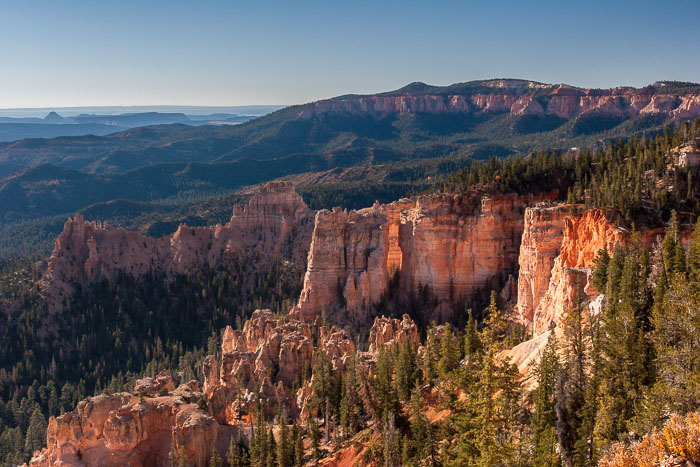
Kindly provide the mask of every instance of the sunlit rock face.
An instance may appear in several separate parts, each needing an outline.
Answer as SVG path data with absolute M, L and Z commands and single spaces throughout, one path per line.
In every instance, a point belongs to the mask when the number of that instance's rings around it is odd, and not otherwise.
M 129 393 L 105 394 L 81 401 L 74 412 L 50 418 L 47 431 L 47 448 L 35 453 L 29 465 L 34 466 L 82 466 L 89 465 L 112 466 L 168 466 L 170 452 L 183 452 L 188 460 L 187 466 L 205 465 L 218 435 L 219 425 L 207 412 L 198 408 L 194 403 L 204 395 L 198 389 L 196 381 L 182 385 L 174 391 L 169 389 L 173 387 L 169 374 L 161 373 L 157 377 L 139 381 L 136 386 L 143 391 L 139 396 Z M 145 389 L 159 383 L 163 389 L 160 396 L 144 396 Z
M 550 279 L 555 260 L 559 255 L 562 244 L 565 223 L 564 219 L 569 213 L 569 207 L 562 205 L 547 206 L 548 205 L 527 208 L 524 217 L 524 226 L 519 255 L 519 266 L 517 300 L 517 319 L 529 328 L 532 324 L 535 311 L 549 287 Z
M 637 89 L 625 87 L 610 89 L 585 89 L 564 85 L 547 85 L 533 82 L 514 80 L 495 80 L 482 83 L 484 89 L 468 91 L 462 93 L 432 94 L 418 91 L 392 95 L 352 96 L 318 101 L 303 107 L 299 113 L 299 118 L 309 118 L 324 114 L 349 114 L 382 117 L 393 114 L 460 114 L 484 112 L 498 112 L 518 116 L 524 115 L 553 116 L 568 120 L 582 116 L 630 118 L 642 114 L 662 115 L 675 119 L 688 119 L 700 116 L 700 93 L 694 92 L 682 94 L 665 93 L 662 85 Z
M 286 259 L 301 265 L 305 263 L 311 239 L 315 212 L 307 207 L 290 182 L 273 182 L 264 186 L 261 191 L 252 197 L 245 208 L 235 206 L 231 220 L 227 224 L 210 227 L 189 227 L 183 224 L 173 234 L 157 239 L 97 222 L 87 222 L 79 213 L 66 221 L 63 231 L 56 240 L 53 252 L 48 261 L 48 271 L 45 280 L 49 304 L 54 309 L 61 308 L 69 296 L 75 283 L 83 285 L 100 278 L 112 280 L 120 273 L 138 276 L 157 270 L 169 273 L 179 273 L 209 265 L 216 265 L 233 255 L 251 255 L 263 262 L 275 258 Z
M 590 282 L 595 257 L 602 248 L 611 252 L 616 244 L 622 244 L 628 239 L 628 232 L 610 223 L 601 210 L 595 209 L 587 211 L 580 215 L 566 218 L 559 256 L 554 261 L 548 288 L 535 310 L 533 320 L 533 335 L 538 335 L 547 330 L 552 323 L 561 324 L 567 314 L 579 300 L 584 302 L 594 298 L 597 294 Z
M 555 333 L 561 340 L 568 313 L 580 303 L 585 305 L 584 312 L 593 314 L 600 313 L 602 297 L 591 283 L 594 260 L 600 250 L 605 249 L 611 253 L 617 244 L 623 245 L 628 239 L 629 233 L 611 223 L 601 210 L 595 209 L 574 215 L 575 206 L 560 205 L 556 206 L 538 206 L 529 208 L 525 215 L 525 228 L 522 239 L 519 262 L 520 266 L 517 303 L 515 319 L 526 326 L 532 338 L 503 353 L 503 357 L 511 360 L 518 368 L 526 388 L 531 389 L 537 385 L 533 372 L 550 335 Z M 650 240 L 654 236 L 649 233 L 644 236 Z
M 438 301 L 436 320 L 448 311 L 445 303 L 464 297 L 469 298 L 476 290 L 505 281 L 509 273 L 515 273 L 523 228 L 523 216 L 527 205 L 542 198 L 514 196 L 485 197 L 474 195 L 432 195 L 400 200 L 386 205 L 376 204 L 370 208 L 350 212 L 339 209 L 317 213 L 302 294 L 296 308 L 306 322 L 312 322 L 323 315 L 335 312 L 337 319 L 345 323 L 369 323 L 371 308 L 387 292 L 390 281 L 396 272 L 399 277 L 398 287 L 404 296 L 417 292 L 420 286 L 429 286 Z

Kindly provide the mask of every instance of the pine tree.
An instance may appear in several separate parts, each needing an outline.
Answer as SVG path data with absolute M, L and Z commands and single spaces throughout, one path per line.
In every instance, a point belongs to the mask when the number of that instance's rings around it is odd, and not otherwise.
M 274 436 L 273 429 L 271 425 L 268 430 L 267 439 L 267 444 L 266 448 L 267 456 L 266 463 L 268 467 L 273 467 L 277 465 L 277 444 Z
M 397 397 L 402 401 L 407 401 L 411 395 L 411 390 L 415 383 L 417 377 L 416 372 L 416 353 L 412 344 L 408 342 L 404 342 L 399 347 L 396 365 L 396 378 L 395 378 Z
M 32 413 L 26 433 L 24 450 L 29 456 L 35 451 L 40 450 L 44 444 L 46 437 L 47 422 L 38 405 L 36 405 Z
M 242 464 L 240 449 L 240 445 L 234 442 L 233 438 L 231 438 L 228 450 L 227 449 L 226 457 L 229 467 L 240 467 Z M 239 434 L 240 437 L 240 431 Z
M 304 457 L 303 440 L 299 428 L 296 423 L 296 421 L 294 421 L 292 428 L 291 444 L 294 451 L 294 463 L 295 467 L 301 467 L 304 463 Z
M 573 466 L 575 444 L 577 443 L 582 417 L 582 409 L 585 405 L 587 386 L 587 374 L 590 367 L 589 354 L 589 343 L 586 338 L 582 313 L 582 306 L 580 302 L 568 315 L 564 326 L 563 363 L 557 375 L 555 386 L 555 404 L 557 441 L 562 464 L 566 466 Z
M 458 465 L 482 465 L 517 464 L 521 431 L 522 410 L 520 406 L 520 389 L 517 369 L 511 362 L 499 358 L 499 354 L 506 344 L 505 340 L 507 328 L 507 322 L 498 306 L 496 294 L 492 293 L 489 308 L 485 310 L 488 315 L 483 329 L 479 336 L 479 340 L 483 345 L 483 351 L 476 354 L 477 358 L 460 371 L 460 386 L 469 388 L 470 397 L 456 403 L 457 409 L 452 419 L 456 432 L 457 441 L 450 454 Z
M 312 405 L 316 407 L 323 414 L 326 440 L 330 439 L 331 406 L 332 408 L 331 399 L 336 395 L 332 393 L 334 388 L 333 379 L 333 374 L 331 364 L 324 351 L 321 348 L 316 354 L 316 360 L 314 364 L 312 388 Z
M 312 450 L 312 456 L 316 459 L 320 459 L 320 449 L 319 451 L 320 436 L 318 424 L 315 418 L 311 415 L 308 415 L 307 425 L 309 433 L 309 437 L 311 438 Z
M 414 458 L 419 461 L 425 459 L 428 465 L 435 465 L 435 455 L 434 451 L 432 429 L 429 421 L 425 414 L 425 400 L 419 387 L 415 387 L 412 392 L 409 404 L 409 420 L 411 432 L 411 446 L 406 448 L 410 451 L 414 453 Z
M 397 409 L 398 403 L 393 382 L 393 368 L 389 353 L 382 347 L 377 358 L 374 386 L 379 404 L 379 410 L 384 421 L 389 413 L 395 413 Z
M 608 268 L 610 260 L 610 256 L 605 248 L 598 251 L 598 253 L 594 261 L 594 270 L 592 282 L 598 291 L 605 291 L 607 282 Z
M 400 455 L 401 451 L 399 445 L 399 434 L 396 427 L 394 413 L 389 411 L 384 424 L 383 437 L 384 442 L 383 447 L 384 467 L 398 467 L 400 464 Z
M 535 373 L 538 379 L 538 386 L 533 395 L 534 403 L 534 412 L 531 424 L 533 440 L 532 444 L 533 466 L 551 466 L 558 465 L 560 460 L 556 448 L 556 432 L 555 391 L 556 379 L 559 372 L 559 361 L 557 353 L 556 336 L 552 330 L 542 354 L 540 363 Z
M 212 447 L 212 450 L 210 458 L 209 465 L 211 467 L 222 467 L 222 461 L 215 447 Z
M 444 332 L 441 340 L 440 355 L 440 359 L 438 363 L 438 370 L 440 375 L 444 378 L 452 371 L 458 367 L 460 359 L 459 344 L 457 339 L 453 332 L 449 323 L 446 323 Z
M 292 463 L 292 452 L 290 448 L 286 418 L 280 410 L 280 414 L 278 416 L 279 421 L 278 434 L 279 440 L 277 446 L 277 463 L 278 467 L 291 467 Z
M 464 347 L 464 351 L 465 355 L 468 360 L 473 360 L 481 349 L 481 344 L 478 333 L 476 322 L 473 316 L 471 308 L 468 312 L 468 319 L 465 330 Z
M 628 432 L 628 424 L 634 415 L 634 410 L 643 395 L 645 385 L 649 383 L 650 350 L 643 336 L 649 327 L 650 295 L 647 285 L 649 270 L 649 261 L 638 234 L 634 234 L 625 252 L 619 282 L 608 284 L 608 290 L 612 291 L 617 298 L 616 302 L 608 302 L 603 315 L 603 332 L 600 344 L 601 355 L 599 376 L 600 382 L 598 397 L 599 404 L 595 430 L 596 445 L 603 446 L 619 439 L 620 434 Z M 617 250 L 616 254 L 623 255 L 622 250 Z

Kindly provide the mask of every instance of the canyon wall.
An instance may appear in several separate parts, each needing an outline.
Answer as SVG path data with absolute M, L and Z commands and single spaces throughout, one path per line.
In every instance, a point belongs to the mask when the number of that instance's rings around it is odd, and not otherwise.
M 412 92 L 365 96 L 349 96 L 319 101 L 303 107 L 299 114 L 300 118 L 309 118 L 315 115 L 330 113 L 370 114 L 376 116 L 383 116 L 400 113 L 470 113 L 486 111 L 507 112 L 514 116 L 525 115 L 551 115 L 568 120 L 583 115 L 595 115 L 627 118 L 643 114 L 662 115 L 677 119 L 688 119 L 700 116 L 700 92 L 681 93 L 666 93 L 661 84 L 640 89 L 623 87 L 611 89 L 583 89 L 565 85 L 547 85 L 532 82 L 509 80 L 495 80 L 484 82 L 472 92 L 436 94 L 428 92 Z
M 491 286 L 515 272 L 523 227 L 523 217 L 526 207 L 540 198 L 511 195 L 494 197 L 451 195 L 431 195 L 402 200 L 386 205 L 376 204 L 372 207 L 350 212 L 336 208 L 332 211 L 322 210 L 317 214 L 302 293 L 296 308 L 306 322 L 312 322 L 324 313 L 335 313 L 335 323 L 363 323 L 373 318 L 367 314 L 388 290 L 392 276 L 398 271 L 400 292 L 406 297 L 412 293 L 417 293 L 421 285 L 429 286 L 440 305 L 463 297 L 468 298 L 478 289 Z M 447 307 L 438 306 L 438 313 L 447 312 Z
M 568 207 L 564 205 L 527 207 L 524 218 L 524 226 L 519 255 L 519 266 L 516 315 L 519 321 L 530 326 L 534 320 L 534 313 L 549 286 L 551 272 L 555 259 L 559 255 L 564 229 L 564 219 L 569 213 Z
M 532 324 L 533 335 L 538 335 L 546 331 L 554 323 L 558 326 L 562 324 L 567 313 L 580 301 L 587 302 L 599 294 L 590 283 L 595 256 L 602 248 L 611 253 L 615 245 L 625 243 L 629 236 L 628 232 L 610 223 L 600 209 L 594 209 L 577 216 L 571 216 L 564 219 L 564 230 L 559 255 L 554 261 L 547 290 L 535 309 Z
M 554 333 L 561 339 L 568 314 L 580 301 L 591 314 L 600 311 L 602 297 L 591 284 L 594 260 L 599 250 L 604 249 L 611 253 L 617 244 L 624 245 L 630 235 L 627 231 L 612 224 L 601 210 L 594 209 L 578 214 L 572 214 L 581 207 L 568 205 L 546 206 L 529 207 L 526 212 L 519 261 L 518 294 L 514 319 L 524 325 L 532 338 L 503 353 L 504 357 L 509 359 L 517 366 L 525 387 L 532 390 L 537 384 L 533 371 L 539 361 L 550 334 Z M 645 236 L 647 245 L 651 243 L 656 237 L 650 233 Z
M 252 197 L 246 207 L 235 206 L 231 219 L 227 224 L 210 227 L 189 227 L 183 224 L 173 234 L 157 239 L 97 222 L 86 222 L 79 213 L 65 223 L 63 232 L 57 238 L 54 249 L 48 261 L 48 271 L 44 282 L 48 291 L 47 295 L 55 308 L 62 306 L 63 298 L 70 297 L 74 282 L 83 285 L 100 278 L 114 279 L 119 272 L 137 276 L 157 270 L 173 273 L 181 273 L 207 265 L 216 265 L 230 255 L 251 255 L 264 261 L 273 258 L 283 258 L 304 265 L 310 243 L 315 212 L 307 207 L 290 182 L 273 182 L 266 185 Z

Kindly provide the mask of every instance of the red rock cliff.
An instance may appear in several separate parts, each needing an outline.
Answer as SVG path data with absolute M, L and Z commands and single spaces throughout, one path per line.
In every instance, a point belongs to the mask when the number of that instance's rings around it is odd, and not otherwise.
M 164 270 L 168 272 L 182 272 L 208 264 L 215 265 L 228 255 L 243 254 L 258 254 L 263 258 L 281 257 L 303 264 L 308 251 L 313 225 L 314 211 L 307 207 L 300 196 L 294 192 L 293 184 L 284 182 L 274 182 L 266 185 L 253 197 L 245 208 L 235 207 L 230 221 L 225 225 L 210 227 L 189 227 L 182 224 L 175 233 L 158 239 L 99 223 L 85 221 L 82 216 L 77 214 L 66 222 L 63 231 L 57 238 L 53 252 L 48 261 L 48 272 L 46 280 L 49 288 L 49 297 L 55 306 L 60 306 L 62 302 L 61 296 L 66 297 L 71 293 L 73 283 L 84 284 L 101 277 L 112 279 L 120 272 L 136 275 L 141 275 L 153 270 Z
M 195 403 L 202 395 L 195 380 L 175 390 L 156 397 L 150 395 L 145 397 L 128 393 L 101 395 L 80 402 L 75 411 L 50 418 L 47 431 L 47 447 L 33 456 L 29 466 L 64 466 L 77 465 L 124 466 L 170 466 L 169 453 L 183 451 L 188 459 L 187 466 L 205 465 L 211 454 L 212 447 L 220 434 L 218 424 L 210 415 L 196 407 Z M 169 379 L 169 375 L 159 375 L 161 379 Z M 173 386 L 170 382 L 163 385 L 167 388 Z
M 630 118 L 642 114 L 660 114 L 676 119 L 687 119 L 700 116 L 700 92 L 677 94 L 666 93 L 661 84 L 639 89 L 623 87 L 611 89 L 585 89 L 564 85 L 552 85 L 516 80 L 495 80 L 483 82 L 471 91 L 451 93 L 409 92 L 393 94 L 362 96 L 349 96 L 320 101 L 304 106 L 298 116 L 305 118 L 327 113 L 367 114 L 377 116 L 401 113 L 469 113 L 485 111 L 508 112 L 512 115 L 554 115 L 565 119 L 569 119 L 588 114 Z
M 538 335 L 546 331 L 552 322 L 558 325 L 562 323 L 565 316 L 575 305 L 579 297 L 584 301 L 592 299 L 598 294 L 589 283 L 594 260 L 599 250 L 606 249 L 611 252 L 615 245 L 624 243 L 628 236 L 628 232 L 610 223 L 601 210 L 593 209 L 580 215 L 565 218 L 564 230 L 559 255 L 554 261 L 547 290 L 535 309 L 533 319 L 533 335 Z
M 533 198 L 516 196 L 484 197 L 449 195 L 433 195 L 401 200 L 387 205 L 376 204 L 370 208 L 349 212 L 337 209 L 317 213 L 303 289 L 297 307 L 304 321 L 311 322 L 325 312 L 330 313 L 341 308 L 347 312 L 337 317 L 342 322 L 364 323 L 369 319 L 368 312 L 387 290 L 391 275 L 398 270 L 402 293 L 416 292 L 420 284 L 430 286 L 439 302 L 470 296 L 476 289 L 487 286 L 496 278 L 504 278 L 515 269 L 523 226 L 523 214 L 528 203 L 535 202 Z
M 517 300 L 517 306 L 518 320 L 529 327 L 533 323 L 535 310 L 548 289 L 553 265 L 561 247 L 565 224 L 564 220 L 569 211 L 568 207 L 563 205 L 543 206 L 527 208 L 524 217 L 524 226 L 519 255 L 519 266 Z

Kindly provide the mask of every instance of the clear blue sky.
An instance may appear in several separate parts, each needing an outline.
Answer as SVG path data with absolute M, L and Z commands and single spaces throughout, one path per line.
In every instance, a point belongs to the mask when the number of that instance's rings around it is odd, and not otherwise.
M 210 105 L 294 104 L 347 93 L 369 93 L 394 89 L 415 80 L 441 85 L 468 80 L 497 77 L 517 77 L 555 83 L 562 82 L 585 87 L 641 86 L 660 79 L 700 81 L 700 0 L 632 1 L 444 1 L 252 1 L 86 1 L 0 0 L 0 108 L 93 105 L 177 104 Z

